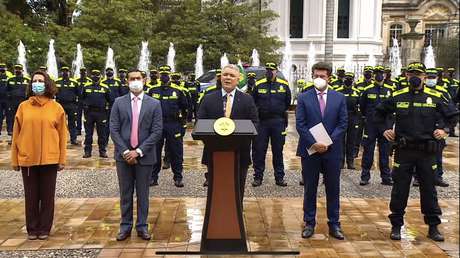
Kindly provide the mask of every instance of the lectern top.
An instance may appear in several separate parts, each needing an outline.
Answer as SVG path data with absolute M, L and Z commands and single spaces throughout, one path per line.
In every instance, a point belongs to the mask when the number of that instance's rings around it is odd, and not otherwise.
M 257 131 L 252 121 L 250 120 L 233 120 L 235 123 L 235 127 L 236 125 L 235 131 L 230 135 L 252 136 L 253 136 L 257 135 Z M 196 123 L 193 132 L 192 130 L 192 135 L 217 135 L 214 130 L 214 125 L 215 119 L 199 119 Z

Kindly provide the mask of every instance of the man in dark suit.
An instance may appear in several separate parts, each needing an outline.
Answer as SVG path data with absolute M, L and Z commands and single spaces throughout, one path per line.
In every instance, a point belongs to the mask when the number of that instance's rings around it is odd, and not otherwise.
M 329 230 L 329 234 L 333 237 L 342 240 L 344 236 L 341 229 L 339 219 L 340 167 L 340 162 L 342 150 L 342 139 L 347 127 L 347 111 L 346 100 L 343 94 L 329 89 L 327 83 L 332 70 L 330 65 L 326 63 L 317 63 L 312 67 L 315 89 L 302 93 L 298 98 L 296 114 L 296 127 L 300 137 L 297 150 L 297 155 L 301 157 L 302 173 L 304 183 L 304 218 L 305 226 L 301 237 L 306 238 L 313 236 L 316 223 L 316 203 L 318 182 L 320 171 L 323 172 L 326 191 L 327 211 Z M 322 123 L 333 143 L 328 146 L 321 142 L 317 143 L 309 129 L 320 123 Z M 312 150 L 316 153 L 309 155 L 307 150 Z
M 143 93 L 143 87 L 145 80 L 139 70 L 133 70 L 128 73 L 128 82 L 130 93 L 116 99 L 113 105 L 110 118 L 110 127 L 111 137 L 114 143 L 116 165 L 120 191 L 120 200 L 121 216 L 120 231 L 116 239 L 120 241 L 124 240 L 130 236 L 133 224 L 133 193 L 135 187 L 137 198 L 137 215 L 136 228 L 138 236 L 145 240 L 150 240 L 150 235 L 148 229 L 147 218 L 149 207 L 149 184 L 153 165 L 157 162 L 156 153 L 156 146 L 162 134 L 162 114 L 160 102 L 148 96 Z
M 197 119 L 217 119 L 225 116 L 234 119 L 245 120 L 243 119 L 252 120 L 257 129 L 258 120 L 258 116 L 256 107 L 253 98 L 249 95 L 240 91 L 236 87 L 238 83 L 240 76 L 239 68 L 234 65 L 226 65 L 222 71 L 221 79 L 222 85 L 222 89 L 211 93 L 204 96 L 198 110 Z M 241 195 L 243 198 L 246 178 L 248 168 L 251 163 L 250 152 L 250 144 L 241 149 L 240 154 L 241 176 Z M 203 152 L 202 164 L 208 165 L 208 160 L 210 156 L 209 151 L 205 148 Z M 206 180 L 203 186 L 207 186 L 207 173 L 205 174 Z

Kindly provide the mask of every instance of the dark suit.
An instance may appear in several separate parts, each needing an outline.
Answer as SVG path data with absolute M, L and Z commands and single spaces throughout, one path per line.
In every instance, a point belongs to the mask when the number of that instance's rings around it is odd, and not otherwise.
M 232 106 L 230 118 L 236 120 L 252 120 L 256 128 L 259 121 L 256 107 L 253 98 L 249 95 L 238 90 L 236 90 Z M 196 119 L 216 119 L 224 117 L 223 95 L 221 90 L 216 90 L 215 92 L 205 95 L 200 104 Z M 240 163 L 243 177 L 241 187 L 242 197 L 244 192 L 244 185 L 248 168 L 251 163 L 250 148 L 250 144 L 243 147 L 240 151 Z M 206 147 L 205 147 L 203 151 L 202 164 L 208 165 L 208 161 L 210 154 Z
M 316 222 L 316 202 L 318 182 L 320 171 L 324 173 L 326 191 L 328 223 L 330 227 L 340 226 L 339 217 L 340 169 L 340 160 L 342 153 L 342 138 L 347 128 L 347 113 L 346 100 L 343 94 L 334 91 L 329 88 L 327 94 L 326 107 L 324 113 L 324 117 L 321 116 L 320 107 L 316 90 L 311 90 L 303 93 L 298 97 L 298 101 L 296 113 L 296 127 L 300 137 L 296 154 L 302 158 L 302 174 L 304 181 L 304 221 L 309 225 L 315 226 Z M 333 143 L 324 154 L 315 153 L 309 157 L 307 150 L 316 142 L 308 129 L 322 122 Z
M 137 215 L 136 227 L 137 231 L 148 231 L 147 219 L 149 204 L 149 184 L 153 165 L 157 162 L 156 157 L 156 145 L 161 137 L 162 129 L 162 114 L 160 102 L 146 95 L 143 96 L 141 108 L 139 115 L 138 140 L 139 144 L 136 148 L 132 148 L 130 143 L 132 115 L 131 100 L 131 94 L 127 94 L 116 99 L 111 110 L 110 123 L 110 132 L 115 148 L 115 156 L 120 192 L 120 199 L 121 217 L 120 232 L 126 232 L 131 231 L 133 222 L 133 193 L 135 187 L 137 198 Z M 139 148 L 142 152 L 143 156 L 137 158 L 138 164 L 134 165 L 129 165 L 123 158 L 123 153 L 127 150 L 131 150 Z

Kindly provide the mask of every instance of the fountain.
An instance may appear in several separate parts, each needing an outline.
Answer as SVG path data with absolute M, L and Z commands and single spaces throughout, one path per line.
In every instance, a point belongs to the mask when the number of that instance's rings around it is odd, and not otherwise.
M 313 42 L 310 42 L 310 44 L 307 57 L 307 76 L 306 80 L 308 81 L 312 81 L 312 68 L 313 66 L 316 62 L 316 51 Z
M 396 38 L 393 38 L 393 45 L 390 51 L 390 56 L 389 60 L 391 68 L 392 76 L 393 78 L 400 75 L 402 66 L 402 64 L 400 56 L 399 42 L 398 41 Z
M 195 72 L 195 78 L 199 78 L 204 73 L 203 70 L 203 49 L 201 43 L 197 49 L 196 54 Z
M 344 68 L 346 72 L 354 72 L 353 61 L 353 56 L 352 52 L 348 51 L 346 54 L 345 59 Z
M 77 0 L 76 5 L 75 3 L 75 8 L 72 14 L 72 21 L 71 19 L 72 24 L 76 21 L 76 17 L 77 18 L 81 15 L 81 11 L 80 9 L 82 0 Z
M 174 48 L 174 44 L 170 42 L 170 46 L 168 51 L 167 60 L 167 66 L 168 64 L 171 68 L 171 71 L 174 72 L 175 72 L 175 58 L 176 52 Z
M 376 60 L 374 54 L 370 53 L 368 56 L 368 58 L 367 65 L 371 66 L 375 66 L 376 64 Z
M 280 68 L 285 77 L 288 82 L 292 92 L 293 89 L 292 78 L 292 67 L 293 63 L 292 62 L 292 50 L 291 43 L 288 37 L 286 37 L 285 48 L 283 53 L 283 57 L 282 62 Z
M 57 79 L 59 76 L 56 58 L 54 44 L 54 39 L 51 39 L 49 43 L 49 48 L 47 56 L 47 60 L 46 65 L 48 69 L 48 73 L 52 79 Z
M 433 47 L 430 41 L 430 45 L 429 46 L 425 48 L 425 52 L 424 63 L 427 69 L 428 68 L 435 68 L 436 66 L 435 57 Z
M 142 45 L 140 55 L 138 64 L 138 68 L 139 70 L 144 72 L 147 74 L 149 74 L 150 61 L 150 52 L 148 46 L 148 41 L 142 41 Z
M 80 44 L 77 44 L 77 51 L 75 59 L 72 62 L 72 66 L 73 76 L 76 78 L 80 78 L 80 69 L 85 66 L 84 65 L 83 58 L 83 54 L 82 49 Z
M 23 67 L 23 74 L 27 76 L 28 75 L 27 68 L 26 50 L 24 44 L 20 40 L 17 50 L 18 48 L 18 54 L 17 63 L 22 65 Z
M 224 53 L 220 60 L 221 65 L 221 69 L 222 69 L 227 65 L 229 64 L 229 60 L 226 53 Z
M 114 77 L 118 76 L 117 75 L 117 71 L 115 62 L 114 57 L 114 52 L 112 48 L 110 47 L 108 47 L 107 54 L 105 69 L 109 68 L 109 67 L 113 69 L 114 71 Z
M 260 66 L 260 61 L 258 51 L 255 49 L 253 49 L 251 58 L 252 62 L 252 64 L 251 65 L 255 67 Z

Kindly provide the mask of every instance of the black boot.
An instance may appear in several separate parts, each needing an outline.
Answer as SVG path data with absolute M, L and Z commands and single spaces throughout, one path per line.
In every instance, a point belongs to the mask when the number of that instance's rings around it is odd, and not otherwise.
M 393 240 L 401 240 L 401 227 L 397 226 L 393 226 L 391 230 L 390 238 Z
M 437 227 L 437 225 L 431 225 L 429 226 L 428 237 L 431 239 L 438 242 L 442 242 L 444 241 L 444 237 L 443 236 L 439 231 Z

